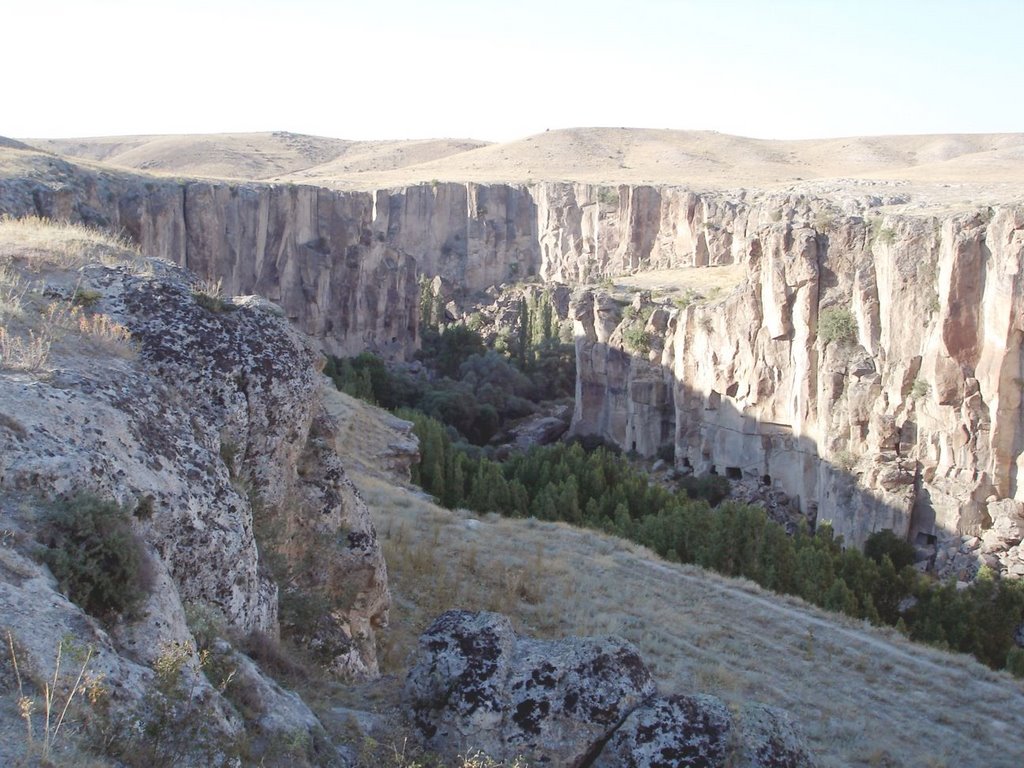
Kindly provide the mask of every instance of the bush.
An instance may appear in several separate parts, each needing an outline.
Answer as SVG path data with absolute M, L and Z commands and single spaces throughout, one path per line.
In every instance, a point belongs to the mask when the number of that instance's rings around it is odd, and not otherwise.
M 643 354 L 649 353 L 651 348 L 651 338 L 649 333 L 642 327 L 627 328 L 623 333 L 623 339 L 628 347 L 637 352 Z
M 146 553 L 141 542 L 130 526 L 130 511 L 113 502 L 83 494 L 71 498 L 55 508 L 47 521 L 45 543 L 41 556 L 68 597 L 86 612 L 101 618 L 111 618 L 120 615 L 132 616 L 146 595 L 151 581 Z
M 918 379 L 913 382 L 910 393 L 911 398 L 916 399 L 926 398 L 930 393 L 930 386 L 925 380 Z
M 1014 647 L 1008 653 L 1006 661 L 1006 667 L 1008 671 L 1016 677 L 1020 678 L 1024 678 L 1024 648 Z
M 832 308 L 823 311 L 819 317 L 818 336 L 825 345 L 832 342 L 847 343 L 854 343 L 857 339 L 857 325 L 855 316 L 848 310 L 837 308 Z
M 899 537 L 891 529 L 882 529 L 871 534 L 865 542 L 864 555 L 881 565 L 883 557 L 888 556 L 895 568 L 899 571 L 906 566 L 913 565 L 916 558 L 915 548 L 907 541 Z
M 731 487 L 728 479 L 720 475 L 707 474 L 698 477 L 693 475 L 687 476 L 681 479 L 679 484 L 681 489 L 685 491 L 691 499 L 701 499 L 707 501 L 709 505 L 715 506 L 728 497 Z

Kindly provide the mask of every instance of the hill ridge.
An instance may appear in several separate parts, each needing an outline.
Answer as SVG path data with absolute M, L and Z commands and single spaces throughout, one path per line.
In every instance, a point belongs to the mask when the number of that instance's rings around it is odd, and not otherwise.
M 338 187 L 385 188 L 432 181 L 517 182 L 561 180 L 595 183 L 699 184 L 718 188 L 773 185 L 820 179 L 871 179 L 929 184 L 957 183 L 1024 184 L 1024 133 L 926 134 L 779 140 L 737 136 L 713 131 L 636 128 L 582 127 L 551 130 L 498 144 L 472 139 L 433 138 L 373 141 L 346 140 L 284 131 L 185 135 L 162 135 L 24 140 L 39 149 L 137 170 L 218 178 L 307 183 Z

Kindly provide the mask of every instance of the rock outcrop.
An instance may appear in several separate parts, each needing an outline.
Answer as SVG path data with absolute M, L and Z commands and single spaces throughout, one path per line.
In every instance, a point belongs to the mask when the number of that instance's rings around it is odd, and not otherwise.
M 783 496 L 793 513 L 832 524 L 848 543 L 859 544 L 873 531 L 887 527 L 927 547 L 949 548 L 960 536 L 982 534 L 994 519 L 990 503 L 1024 498 L 1017 479 L 1024 452 L 1020 410 L 1024 329 L 1020 262 L 1024 239 L 1024 210 L 1013 207 L 932 214 L 894 183 L 888 196 L 861 191 L 854 182 L 832 189 L 808 184 L 805 191 L 695 192 L 684 188 L 543 183 L 520 186 L 441 183 L 373 193 L 335 191 L 309 187 L 166 180 L 85 168 L 29 150 L 5 148 L 24 171 L 0 180 L 0 212 L 65 218 L 123 232 L 146 249 L 223 282 L 229 293 L 258 293 L 279 303 L 290 318 L 331 352 L 347 354 L 372 349 L 392 358 L 408 357 L 419 345 L 420 277 L 438 278 L 447 302 L 507 280 L 532 276 L 569 284 L 649 269 L 743 264 L 748 271 L 744 286 L 725 297 L 685 307 L 642 305 L 624 326 L 620 307 L 599 295 L 581 295 L 573 306 L 579 375 L 573 431 L 597 433 L 645 456 L 672 444 L 679 469 L 717 472 Z M 989 552 L 1007 573 L 1024 569 L 1018 551 Z M 978 559 L 957 574 L 968 578 Z
M 421 637 L 418 655 L 406 681 L 405 698 L 415 729 L 429 748 L 450 759 L 475 748 L 500 761 L 523 757 L 529 764 L 611 768 L 658 768 L 662 766 L 788 766 L 798 768 L 814 764 L 785 714 L 767 707 L 753 706 L 735 718 L 722 701 L 708 695 L 656 697 L 656 686 L 634 647 L 619 638 L 572 638 L 560 641 L 538 641 L 516 635 L 507 619 L 499 614 L 451 611 L 439 617 Z
M 405 693 L 415 725 L 428 747 L 450 758 L 477 748 L 494 758 L 509 759 L 521 754 L 528 761 L 580 767 L 596 746 L 636 705 L 653 695 L 656 686 L 634 647 L 619 639 L 542 642 L 516 636 L 507 618 L 499 614 L 450 611 L 437 618 L 420 639 L 420 655 L 407 678 Z
M 32 270 L 36 282 L 13 313 L 25 316 L 6 325 L 14 335 L 23 323 L 43 323 L 27 338 L 47 338 L 50 355 L 30 371 L 13 357 L 0 360 L 0 478 L 6 548 L 0 597 L 5 620 L 18 643 L 28 643 L 37 662 L 60 643 L 61 629 L 70 625 L 81 642 L 97 644 L 112 660 L 103 664 L 116 686 L 141 677 L 169 645 L 196 647 L 184 608 L 196 606 L 222 616 L 235 635 L 278 635 L 282 601 L 295 589 L 325 595 L 326 614 L 308 637 L 326 665 L 342 676 L 376 676 L 374 631 L 387 622 L 389 598 L 385 565 L 368 512 L 333 450 L 333 427 L 321 404 L 320 354 L 267 301 L 254 297 L 227 299 L 199 293 L 193 275 L 164 262 L 118 262 L 117 253 L 90 253 L 98 259 L 78 269 L 18 247 L 7 258 L 9 270 Z M 146 546 L 153 585 L 135 620 L 115 620 L 108 632 L 57 593 L 51 576 L 25 558 L 49 498 L 71 499 L 87 492 L 134 510 L 131 526 Z M 260 701 L 276 713 L 263 719 L 263 730 L 308 730 L 317 720 L 304 704 L 260 678 L 250 662 L 237 661 L 249 685 L 268 694 Z M 30 595 L 49 591 L 43 602 L 61 607 L 62 615 L 44 623 L 32 620 L 40 601 Z M 271 560 L 287 563 L 290 584 L 281 587 L 272 579 Z M 217 700 L 217 693 L 204 682 L 205 695 Z
M 1024 490 L 1016 480 L 1021 459 L 1020 349 L 1024 323 L 1024 294 L 1019 283 L 1024 244 L 1024 209 L 999 209 L 938 219 L 921 216 L 827 216 L 827 201 L 811 201 L 806 210 L 783 209 L 784 222 L 773 223 L 748 211 L 744 220 L 758 225 L 732 234 L 731 248 L 744 253 L 749 272 L 744 283 L 726 297 L 684 307 L 635 305 L 651 345 L 639 351 L 624 341 L 624 329 L 637 322 L 607 297 L 590 292 L 577 296 L 574 305 L 579 378 L 574 432 L 595 432 L 648 456 L 670 441 L 679 467 L 781 489 L 808 518 L 830 523 L 850 543 L 859 544 L 873 531 L 885 528 L 924 544 L 987 530 L 1004 500 L 1021 501 Z M 1018 569 L 1018 555 L 1003 551 L 997 561 L 1004 570 Z

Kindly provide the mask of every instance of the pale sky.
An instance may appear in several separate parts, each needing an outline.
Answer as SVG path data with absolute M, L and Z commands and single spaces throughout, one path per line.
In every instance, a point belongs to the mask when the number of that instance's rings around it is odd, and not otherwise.
M 161 133 L 243 132 L 281 130 L 351 139 L 457 137 L 507 141 L 558 127 L 610 126 L 707 130 L 765 138 L 803 138 L 874 134 L 1024 131 L 1024 0 L 629 0 L 622 2 L 563 0 L 335 0 L 167 0 L 0 0 L 0 135 L 25 138 Z

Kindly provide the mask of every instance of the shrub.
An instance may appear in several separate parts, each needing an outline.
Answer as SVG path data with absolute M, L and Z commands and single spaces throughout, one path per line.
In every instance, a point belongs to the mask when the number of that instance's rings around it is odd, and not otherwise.
M 881 565 L 883 557 L 888 556 L 894 567 L 898 570 L 914 563 L 916 554 L 913 545 L 898 536 L 890 529 L 882 529 L 871 534 L 865 542 L 864 555 Z
M 834 225 L 834 218 L 832 212 L 824 210 L 818 210 L 815 214 L 812 221 L 812 225 L 817 232 L 823 233 L 831 229 Z
M 927 397 L 930 392 L 930 387 L 928 383 L 920 379 L 916 379 L 913 384 L 910 392 L 911 398 L 916 399 Z
M 840 449 L 835 452 L 832 457 L 832 464 L 837 468 L 844 471 L 849 472 L 856 466 L 858 460 L 856 455 L 851 451 L 847 449 Z
M 818 335 L 824 344 L 835 342 L 844 344 L 856 342 L 857 337 L 857 326 L 856 319 L 850 310 L 838 308 L 832 308 L 823 311 L 819 318 Z
M 651 348 L 651 340 L 650 335 L 643 327 L 633 327 L 625 330 L 622 335 L 626 345 L 636 352 L 643 354 L 649 353 Z
M 712 506 L 716 506 L 729 496 L 731 486 L 727 478 L 720 475 L 707 474 L 698 477 L 693 475 L 687 476 L 681 479 L 679 484 L 681 489 L 685 491 L 691 499 L 702 499 Z
M 1024 678 L 1024 648 L 1014 647 L 1008 653 L 1006 661 L 1006 667 L 1008 671 L 1016 677 L 1020 678 Z
M 69 598 L 88 613 L 101 618 L 111 618 L 119 614 L 131 616 L 145 597 L 151 580 L 145 550 L 130 526 L 130 511 L 112 502 L 82 493 L 58 505 L 50 515 L 46 525 L 45 548 L 39 553 Z

